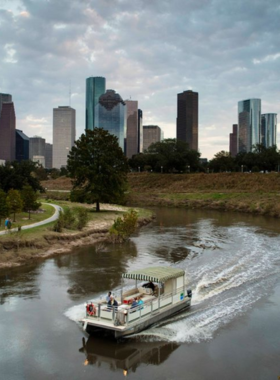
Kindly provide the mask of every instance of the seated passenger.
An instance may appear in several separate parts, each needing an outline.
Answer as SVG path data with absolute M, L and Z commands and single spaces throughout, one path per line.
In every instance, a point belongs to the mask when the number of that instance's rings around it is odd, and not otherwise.
M 143 305 L 144 303 L 140 296 L 138 298 L 138 305 L 140 309 L 143 309 Z
M 110 299 L 108 303 L 107 304 L 107 305 L 110 310 L 114 307 L 115 310 L 119 309 L 118 308 L 118 303 L 114 298 L 113 296 L 110 296 Z
M 154 286 L 153 281 L 152 283 L 151 281 L 143 285 L 144 288 L 151 288 L 154 293 L 155 288 L 155 284 Z
M 131 303 L 131 308 L 136 308 L 138 305 L 137 299 L 135 298 L 134 297 L 132 304 Z

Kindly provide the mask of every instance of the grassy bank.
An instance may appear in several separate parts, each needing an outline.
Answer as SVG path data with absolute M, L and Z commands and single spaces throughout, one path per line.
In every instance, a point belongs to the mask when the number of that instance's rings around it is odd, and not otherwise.
M 194 174 L 168 174 L 134 173 L 129 176 L 130 191 L 128 195 L 128 204 L 133 205 L 141 205 L 145 207 L 152 206 L 158 206 L 213 209 L 218 210 L 228 210 L 265 215 L 280 218 L 280 174 L 276 173 L 263 174 L 261 173 L 229 173 L 207 174 L 198 173 Z
M 102 205 L 99 214 L 94 210 L 93 205 L 85 205 L 76 203 L 72 203 L 64 201 L 54 202 L 65 209 L 67 208 L 84 207 L 88 209 L 89 220 L 86 227 L 82 231 L 65 229 L 62 233 L 54 232 L 53 228 L 55 221 L 46 225 L 18 232 L 12 232 L 6 235 L 0 236 L 0 269 L 3 268 L 21 265 L 56 255 L 69 252 L 75 247 L 94 243 L 108 239 L 108 231 L 116 218 L 120 216 L 130 208 L 111 205 Z M 147 210 L 137 208 L 139 219 L 139 225 L 147 223 L 152 217 L 152 213 Z M 47 208 L 52 206 L 45 206 Z

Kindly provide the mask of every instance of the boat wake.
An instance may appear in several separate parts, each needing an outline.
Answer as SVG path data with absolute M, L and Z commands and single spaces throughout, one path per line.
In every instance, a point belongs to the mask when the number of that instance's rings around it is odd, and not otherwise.
M 256 302 L 262 299 L 269 294 L 279 277 L 280 269 L 280 258 L 278 253 L 280 242 L 279 236 L 271 236 L 261 233 L 251 226 L 231 226 L 219 228 L 214 235 L 204 237 L 210 248 L 205 248 L 203 253 L 191 258 L 187 257 L 178 264 L 181 268 L 185 267 L 187 279 L 191 279 L 190 287 L 193 291 L 192 305 L 190 309 L 171 318 L 138 334 L 133 338 L 150 341 L 160 340 L 184 343 L 195 343 L 212 339 L 219 330 L 250 310 Z M 69 318 L 76 321 L 84 316 L 84 304 L 70 308 L 65 314 Z M 212 247 L 218 247 L 214 251 Z

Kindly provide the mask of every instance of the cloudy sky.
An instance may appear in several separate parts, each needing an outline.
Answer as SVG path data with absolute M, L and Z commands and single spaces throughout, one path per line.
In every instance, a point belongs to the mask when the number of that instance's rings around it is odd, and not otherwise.
M 199 147 L 202 157 L 212 158 L 220 150 L 229 150 L 229 135 L 233 123 L 237 123 L 237 101 L 250 98 L 262 98 L 262 113 L 280 113 L 280 0 L 234 0 L 20 0 L 0 0 L 0 92 L 11 93 L 15 104 L 17 119 L 17 128 L 22 130 L 29 136 L 40 135 L 52 143 L 52 109 L 60 105 L 69 105 L 69 90 L 71 82 L 71 106 L 76 109 L 77 138 L 82 134 L 85 124 L 85 79 L 90 76 L 106 76 L 107 88 L 115 89 L 124 99 L 138 100 L 144 116 L 144 124 L 157 124 L 163 129 L 165 138 L 176 136 L 176 109 L 177 93 L 190 89 L 199 93 Z

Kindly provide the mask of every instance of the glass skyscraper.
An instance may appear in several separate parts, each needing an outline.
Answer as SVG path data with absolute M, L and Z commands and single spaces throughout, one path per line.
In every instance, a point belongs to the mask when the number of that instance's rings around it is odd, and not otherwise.
M 95 108 L 98 103 L 100 96 L 104 94 L 105 93 L 106 85 L 106 79 L 103 77 L 90 77 L 86 79 L 86 130 L 93 130 L 94 127 L 96 127 L 95 120 Z
M 267 114 L 262 114 L 261 117 L 261 142 L 266 148 L 271 147 L 277 144 L 277 114 L 273 113 L 269 113 Z
M 247 100 L 239 101 L 238 104 L 238 152 L 248 152 L 252 151 L 252 146 L 261 143 L 260 137 L 261 127 L 261 99 L 249 99 Z
M 100 96 L 99 101 L 95 108 L 95 126 L 106 130 L 110 133 L 118 138 L 120 147 L 125 151 L 124 140 L 126 138 L 127 126 L 126 105 L 120 95 L 113 90 L 107 90 L 106 93 Z

